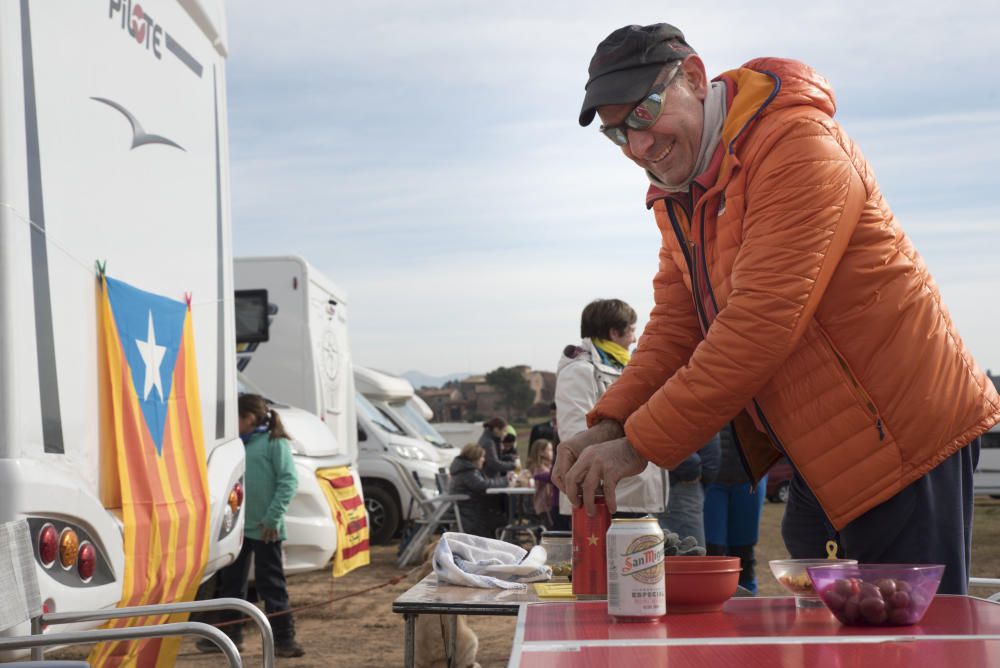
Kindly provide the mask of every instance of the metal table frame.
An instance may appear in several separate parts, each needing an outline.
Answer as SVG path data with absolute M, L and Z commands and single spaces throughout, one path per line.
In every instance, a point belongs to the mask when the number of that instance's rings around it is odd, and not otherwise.
M 403 615 L 405 626 L 404 666 L 410 668 L 414 667 L 414 640 L 416 616 L 423 614 L 450 615 L 448 622 L 449 637 L 447 651 L 449 667 L 453 666 L 456 649 L 457 615 L 517 616 L 525 604 L 541 602 L 530 585 L 526 590 L 511 590 L 483 589 L 450 585 L 437 585 L 437 576 L 431 573 L 393 602 L 392 612 Z M 504 596 L 509 600 L 496 600 Z

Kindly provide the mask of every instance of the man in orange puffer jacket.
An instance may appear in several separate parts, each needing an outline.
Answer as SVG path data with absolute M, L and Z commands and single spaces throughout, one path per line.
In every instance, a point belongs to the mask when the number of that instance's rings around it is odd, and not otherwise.
M 645 172 L 651 184 L 646 199 L 662 234 L 659 270 L 654 280 L 655 305 L 629 366 L 587 417 L 590 429 L 562 443 L 552 480 L 572 499 L 581 499 L 591 512 L 593 492 L 602 483 L 611 508 L 617 481 L 641 471 L 649 460 L 671 470 L 731 421 L 748 474 L 757 482 L 784 451 L 796 469 L 782 532 L 792 557 L 823 556 L 826 539 L 838 539 L 844 555 L 864 561 L 945 563 L 941 592 L 964 593 L 967 589 L 972 503 L 972 475 L 978 456 L 978 436 L 1000 420 L 1000 397 L 963 344 L 925 264 L 893 216 L 863 155 L 833 118 L 835 105 L 831 86 L 803 63 L 773 58 L 755 60 L 708 81 L 703 63 L 673 25 L 658 24 L 620 28 L 600 44 L 591 63 L 580 123 L 587 126 L 599 114 L 602 132 Z

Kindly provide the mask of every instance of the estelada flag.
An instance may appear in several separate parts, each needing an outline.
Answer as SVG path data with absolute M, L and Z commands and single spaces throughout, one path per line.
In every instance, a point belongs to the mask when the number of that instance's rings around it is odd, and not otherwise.
M 104 366 L 101 370 L 102 400 L 106 408 L 102 417 L 102 451 L 113 464 L 103 471 L 117 486 L 124 528 L 125 565 L 120 606 L 148 605 L 193 600 L 208 557 L 209 504 L 205 452 L 190 305 L 143 291 L 102 275 L 100 303 L 100 341 Z M 173 666 L 180 639 L 151 639 L 139 641 L 99 643 L 88 658 L 92 665 L 154 667 Z M 186 621 L 187 614 L 111 621 L 108 628 Z
M 359 567 L 370 564 L 369 531 L 366 512 L 363 501 L 348 467 L 338 467 L 317 470 L 321 486 L 330 505 L 337 528 L 337 546 L 333 561 L 333 577 L 340 577 Z

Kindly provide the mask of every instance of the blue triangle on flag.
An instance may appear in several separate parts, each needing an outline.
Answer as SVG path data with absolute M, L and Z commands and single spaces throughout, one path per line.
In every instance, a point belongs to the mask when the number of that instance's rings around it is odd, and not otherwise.
M 106 277 L 109 301 L 122 348 L 129 367 L 134 388 L 147 426 L 157 449 L 157 455 L 162 454 L 162 445 L 175 365 L 183 337 L 183 329 L 187 308 L 185 303 L 140 290 L 120 281 Z

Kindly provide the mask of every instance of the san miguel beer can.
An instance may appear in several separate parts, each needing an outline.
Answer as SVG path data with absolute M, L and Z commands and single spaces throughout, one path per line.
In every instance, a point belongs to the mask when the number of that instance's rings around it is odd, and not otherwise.
M 655 518 L 648 517 L 639 519 L 614 519 L 606 537 L 607 555 L 607 579 L 608 613 L 617 621 L 655 621 L 666 615 L 666 600 L 664 564 L 664 534 Z
M 599 495 L 594 498 L 596 510 L 594 517 L 588 516 L 584 506 L 574 507 L 572 517 L 572 586 L 574 595 L 593 595 L 604 596 L 607 592 L 606 534 L 611 524 L 611 518 L 603 495 Z

